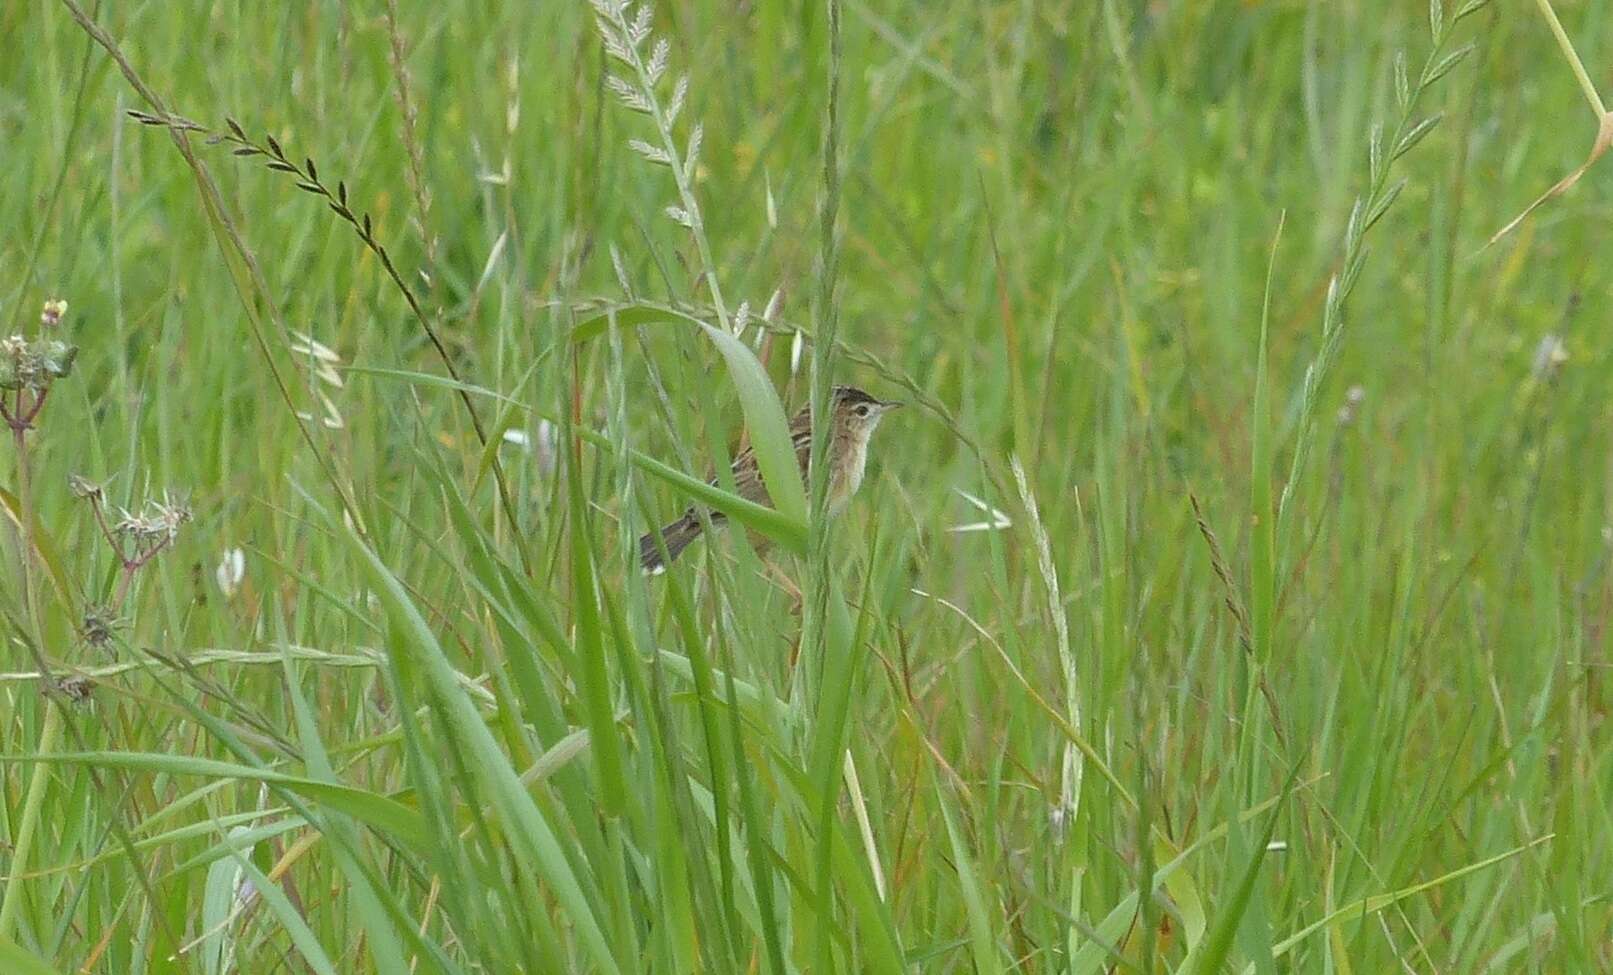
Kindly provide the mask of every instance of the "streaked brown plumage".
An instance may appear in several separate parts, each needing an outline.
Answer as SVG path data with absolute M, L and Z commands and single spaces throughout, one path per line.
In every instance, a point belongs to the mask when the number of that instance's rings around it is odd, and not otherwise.
M 853 386 L 836 386 L 833 391 L 832 424 L 834 435 L 828 451 L 830 467 L 829 500 L 830 518 L 842 512 L 864 477 L 869 439 L 884 414 L 902 404 L 891 401 L 882 401 Z M 772 505 L 751 447 L 747 447 L 735 457 L 731 469 L 738 494 L 745 499 L 765 505 Z M 704 531 L 697 510 L 692 506 L 678 519 L 658 530 L 666 549 L 667 561 L 673 560 Z M 805 485 L 812 446 L 811 406 L 802 408 L 790 421 L 789 430 Z M 663 572 L 665 567 L 654 533 L 643 535 L 639 542 L 641 565 L 648 574 Z M 711 511 L 707 514 L 713 526 L 721 526 L 727 519 L 721 512 Z

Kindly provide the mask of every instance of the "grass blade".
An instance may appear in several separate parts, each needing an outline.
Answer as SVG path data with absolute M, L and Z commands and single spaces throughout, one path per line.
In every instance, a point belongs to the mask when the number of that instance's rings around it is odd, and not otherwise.
M 0 969 L 15 975 L 62 975 L 57 969 L 53 968 L 3 935 L 0 935 Z
M 456 746 L 464 749 L 477 782 L 497 812 L 511 842 L 551 890 L 601 972 L 618 975 L 621 971 L 594 913 L 552 827 L 522 786 L 519 776 L 497 744 L 455 676 L 434 635 L 400 582 L 360 537 L 349 529 L 345 537 L 377 592 L 397 636 L 388 645 L 393 654 L 407 653 L 412 664 L 418 666 L 432 694 L 432 705 L 454 737 Z

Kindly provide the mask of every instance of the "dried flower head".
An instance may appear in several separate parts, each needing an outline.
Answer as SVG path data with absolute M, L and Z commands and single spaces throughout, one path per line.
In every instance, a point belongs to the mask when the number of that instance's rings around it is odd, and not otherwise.
M 24 385 L 25 366 L 28 350 L 28 341 L 21 335 L 13 335 L 0 340 L 0 390 L 18 390 Z
M 73 703 L 81 705 L 88 703 L 91 699 L 96 683 L 92 678 L 82 674 L 72 674 L 61 678 L 57 683 L 57 689 Z
M 102 485 L 76 473 L 69 475 L 69 484 L 70 492 L 77 498 L 99 503 L 104 499 L 104 489 Z
M 79 478 L 73 485 L 92 501 L 96 524 L 122 569 L 116 594 L 110 605 L 114 609 L 123 606 L 136 573 L 173 545 L 182 526 L 193 519 L 189 505 L 165 492 L 161 500 L 148 500 L 135 512 L 119 507 L 116 521 L 110 521 L 101 503 L 101 491 Z M 110 638 L 111 625 L 110 610 L 87 612 L 83 628 L 86 638 L 92 645 Z
M 192 520 L 193 515 L 188 505 L 175 501 L 165 493 L 163 501 L 148 501 L 145 507 L 137 514 L 123 510 L 121 519 L 113 526 L 113 532 L 139 544 L 154 542 L 164 544 L 173 542 L 176 538 L 180 527 Z
M 79 632 L 90 647 L 99 650 L 104 650 L 111 644 L 117 628 L 122 624 L 110 608 L 95 606 L 86 607 Z
M 70 374 L 78 352 L 76 346 L 56 340 L 42 338 L 30 341 L 21 335 L 13 335 L 0 340 L 0 389 L 9 390 L 25 389 L 37 394 L 46 391 L 54 381 Z

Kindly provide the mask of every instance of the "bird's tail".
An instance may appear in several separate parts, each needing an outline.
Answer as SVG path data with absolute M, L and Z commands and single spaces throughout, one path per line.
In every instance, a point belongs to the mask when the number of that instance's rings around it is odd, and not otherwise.
M 641 566 L 646 574 L 657 575 L 664 572 L 669 562 L 676 559 L 683 550 L 702 534 L 702 524 L 694 511 L 690 510 L 677 520 L 660 529 L 658 533 L 645 534 L 639 540 Z M 660 536 L 666 550 L 666 557 L 664 561 L 656 541 L 656 534 Z

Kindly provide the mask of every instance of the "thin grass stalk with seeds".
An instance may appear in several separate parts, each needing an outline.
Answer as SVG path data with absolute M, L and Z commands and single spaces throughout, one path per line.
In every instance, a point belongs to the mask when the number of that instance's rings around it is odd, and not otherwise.
M 385 247 L 375 235 L 373 222 L 368 211 L 358 215 L 350 208 L 345 182 L 339 180 L 334 193 L 320 178 L 315 162 L 309 157 L 300 165 L 288 157 L 273 135 L 266 135 L 262 144 L 252 141 L 233 118 L 226 118 L 227 132 L 216 132 L 196 123 L 170 115 L 160 115 L 130 109 L 127 114 L 140 124 L 206 134 L 209 142 L 233 145 L 232 155 L 242 157 L 265 156 L 268 169 L 289 174 L 295 178 L 297 188 L 324 199 L 331 211 L 351 227 L 368 250 L 374 253 L 430 342 L 455 386 L 455 390 L 465 409 L 480 447 L 486 449 L 488 441 L 483 421 L 450 354 L 413 291 L 407 284 Z M 503 511 L 516 541 L 516 550 L 526 572 L 531 573 L 525 537 L 501 461 L 495 451 L 489 459 Z
M 709 291 L 717 317 L 724 330 L 732 331 L 729 314 L 718 278 L 716 264 L 692 181 L 703 139 L 703 125 L 697 122 L 691 127 L 687 141 L 680 148 L 674 127 L 688 97 L 688 75 L 679 75 L 669 100 L 663 103 L 657 89 L 666 76 L 671 44 L 664 38 L 655 39 L 646 60 L 645 47 L 652 37 L 652 4 L 641 3 L 631 21 L 627 18 L 631 6 L 623 0 L 590 0 L 607 56 L 631 71 L 631 81 L 607 73 L 606 85 L 626 109 L 650 118 L 655 127 L 658 145 L 633 138 L 628 145 L 648 162 L 667 167 L 672 172 L 679 202 L 666 207 L 666 215 L 691 232 L 702 265 L 701 276 Z
M 1189 491 L 1188 495 L 1196 525 L 1207 546 L 1213 572 L 1222 585 L 1225 605 L 1235 624 L 1238 639 L 1245 652 L 1252 652 L 1252 642 L 1248 618 L 1242 606 L 1231 571 L 1223 555 L 1218 541 L 1204 514 L 1196 492 Z
M 638 139 L 630 139 L 627 145 L 648 162 L 671 169 L 680 203 L 666 206 L 665 214 L 690 232 L 702 264 L 701 277 L 709 291 L 718 326 L 727 332 L 732 329 L 698 199 L 693 192 L 692 177 L 703 140 L 703 126 L 696 121 L 682 150 L 674 129 L 687 101 L 689 85 L 687 73 L 679 76 L 667 101 L 663 102 L 657 88 L 667 75 L 671 44 L 664 38 L 652 39 L 653 6 L 647 1 L 640 4 L 629 20 L 631 5 L 624 0 L 590 0 L 597 28 L 607 57 L 631 71 L 631 81 L 607 72 L 604 83 L 624 108 L 652 120 L 660 145 L 654 145 Z M 615 249 L 611 250 L 613 265 L 626 293 L 632 293 Z M 699 515 L 706 530 L 711 531 L 708 512 L 700 508 Z M 666 392 L 656 377 L 656 384 L 665 408 Z M 651 375 L 657 376 L 652 360 L 650 365 Z M 576 311 L 569 303 L 562 303 L 566 309 Z M 644 52 L 647 45 L 650 51 L 647 61 Z
M 1364 236 L 1382 219 L 1405 187 L 1405 178 L 1391 184 L 1388 179 L 1394 163 L 1408 152 L 1437 126 L 1443 115 L 1438 112 L 1414 121 L 1416 108 L 1424 93 L 1465 59 L 1475 48 L 1469 43 L 1445 55 L 1441 54 L 1457 23 L 1481 9 L 1489 0 L 1467 0 L 1447 21 L 1441 0 L 1431 0 L 1429 9 L 1432 44 L 1415 82 L 1410 79 L 1403 51 L 1393 61 L 1395 95 L 1400 114 L 1386 143 L 1381 124 L 1374 126 L 1369 141 L 1368 190 L 1354 201 L 1346 228 L 1339 272 L 1330 279 L 1324 303 L 1321 346 L 1303 375 L 1297 438 L 1289 472 L 1277 510 L 1277 537 L 1281 537 L 1291 503 L 1314 441 L 1314 422 L 1321 387 L 1336 362 L 1346 323 L 1343 306 L 1356 285 L 1368 252 Z
M 74 0 L 60 0 L 74 20 L 97 46 L 105 50 L 126 80 L 160 120 L 193 177 L 219 248 L 230 268 L 232 281 L 245 307 L 251 338 L 268 370 L 278 395 L 292 417 L 302 438 L 357 532 L 367 534 L 361 514 L 342 480 L 338 477 L 334 461 L 298 414 L 291 391 L 273 355 L 252 300 L 254 296 L 263 303 L 271 322 L 284 336 L 290 333 L 258 260 L 230 216 L 217 183 L 188 140 L 187 133 L 202 128 L 169 113 L 161 96 L 148 84 L 125 55 L 120 45 Z M 123 819 L 121 800 L 115 805 L 107 821 L 109 829 L 132 867 L 137 883 L 150 904 L 162 901 L 152 878 Z M 97 768 L 86 768 L 96 794 L 126 796 L 133 794 L 119 775 L 112 776 L 116 787 L 109 792 Z M 165 940 L 177 944 L 181 939 L 164 911 L 154 913 L 155 925 Z M 67 730 L 79 752 L 89 748 L 76 725 L 67 721 Z M 225 733 L 219 739 L 229 745 L 231 738 Z M 301 806 L 293 795 L 287 798 L 295 806 Z
M 709 290 L 718 327 L 727 332 L 738 332 L 731 324 L 698 199 L 693 192 L 693 174 L 703 140 L 703 127 L 698 121 L 692 126 L 684 149 L 680 149 L 674 129 L 687 101 L 689 86 L 687 74 L 678 76 L 669 99 L 663 103 L 657 88 L 667 75 L 671 44 L 664 38 L 652 39 L 653 8 L 649 2 L 640 4 L 629 20 L 630 5 L 623 0 L 590 0 L 599 34 L 608 57 L 631 71 L 631 81 L 607 72 L 604 84 L 627 110 L 652 119 L 660 145 L 654 145 L 638 139 L 629 139 L 628 146 L 650 163 L 671 169 L 680 202 L 666 207 L 665 214 L 690 232 L 702 264 L 701 278 Z M 667 405 L 665 390 L 658 377 L 652 360 L 647 360 L 665 410 Z M 614 249 L 612 261 L 626 293 L 632 293 Z M 706 530 L 710 532 L 709 514 L 703 508 L 697 511 Z M 570 302 L 561 305 L 575 313 Z
M 1239 643 L 1246 656 L 1253 656 L 1254 648 L 1249 619 L 1237 594 L 1237 588 L 1216 536 L 1205 517 L 1195 492 L 1189 491 L 1189 498 L 1196 525 L 1207 546 L 1213 571 L 1223 588 L 1224 603 L 1234 622 Z M 1286 740 L 1275 693 L 1270 686 L 1263 668 L 1256 668 L 1258 687 L 1267 706 L 1273 729 L 1281 742 Z
M 232 262 L 231 269 L 241 300 L 246 304 L 248 324 L 253 341 L 270 374 L 279 395 L 347 516 L 364 532 L 362 517 L 336 470 L 335 464 L 300 416 L 289 386 L 271 352 L 269 342 L 250 303 L 249 290 L 261 299 L 273 324 L 285 335 L 291 334 L 255 255 L 228 214 L 220 190 L 185 135 L 203 128 L 168 112 L 163 99 L 140 75 L 115 39 L 96 23 L 74 0 L 60 0 L 80 28 L 111 57 L 128 83 L 153 111 L 150 117 L 162 124 L 193 176 L 219 245 L 227 261 L 238 260 L 244 272 L 244 281 Z
M 296 181 L 297 188 L 322 198 L 333 213 L 353 229 L 363 244 L 376 256 L 435 350 L 446 371 L 455 384 L 455 390 L 464 407 L 480 447 L 487 448 L 488 438 L 484 424 L 464 381 L 450 354 L 420 302 L 375 234 L 371 215 L 365 211 L 361 216 L 350 208 L 345 181 L 338 180 L 334 193 L 320 178 L 315 162 L 308 156 L 300 166 L 286 155 L 277 141 L 267 134 L 262 144 L 251 140 L 234 119 L 226 119 L 228 132 L 211 134 L 210 141 L 233 145 L 232 154 L 241 157 L 264 156 L 270 170 L 290 174 Z M 526 571 L 531 574 L 525 538 L 502 464 L 495 450 L 489 458 L 506 520 L 514 536 L 519 557 Z M 145 117 L 144 113 L 130 112 L 131 116 L 146 124 L 162 124 L 162 120 Z
M 844 668 L 854 680 L 858 661 L 854 635 L 843 647 L 829 637 L 831 611 L 845 612 L 835 591 L 831 552 L 829 435 L 812 436 L 809 457 L 807 604 L 803 607 L 801 647 L 810 654 L 806 674 L 819 670 L 806 698 L 814 710 L 840 716 L 823 718 L 812 730 L 814 765 L 818 754 L 838 756 L 844 745 L 849 708 L 844 696 L 852 685 L 851 680 L 841 682 L 840 702 L 835 702 L 828 674 L 831 667 Z M 827 47 L 819 209 L 819 249 L 816 262 L 812 319 L 821 340 L 812 346 L 810 410 L 813 427 L 821 432 L 829 428 L 833 409 L 834 364 L 838 330 L 839 218 L 842 179 L 840 81 L 843 47 L 840 0 L 827 0 Z M 841 789 L 832 769 L 814 770 L 823 792 L 818 818 L 818 911 L 822 919 L 831 917 L 831 837 L 835 809 Z M 829 967 L 833 956 L 830 924 L 820 922 L 817 943 L 818 967 Z M 826 735 L 832 736 L 833 748 L 819 747 Z M 832 649 L 839 658 L 831 660 Z
M 837 284 L 839 253 L 838 224 L 841 187 L 839 73 L 842 48 L 839 0 L 829 0 L 828 5 L 828 50 L 821 167 L 822 183 L 819 212 L 819 243 L 813 311 L 814 327 L 821 339 L 813 345 L 811 364 L 811 407 L 814 424 L 823 430 L 831 411 L 838 323 Z M 827 467 L 828 437 L 813 437 L 810 456 L 809 584 L 815 613 L 803 617 L 804 623 L 817 622 L 803 634 L 820 662 L 826 645 L 823 625 L 829 604 L 829 546 L 831 526 L 827 517 L 829 474 Z
M 437 238 L 431 230 L 431 196 L 424 180 L 423 152 L 418 137 L 418 108 L 414 99 L 412 80 L 407 64 L 405 43 L 400 26 L 397 0 L 386 0 L 384 12 L 389 42 L 389 62 L 394 82 L 394 94 L 400 114 L 402 140 L 407 160 L 406 178 L 416 206 L 416 227 L 422 242 L 425 275 L 429 287 L 435 287 Z
M 1049 538 L 1042 521 L 1037 503 L 1019 459 L 1016 455 L 1009 461 L 1021 501 L 1026 511 L 1028 526 L 1037 554 L 1037 565 L 1046 591 L 1047 607 L 1054 630 L 1055 644 L 1064 684 L 1065 706 L 1070 724 L 1077 729 L 1083 728 L 1078 672 L 1070 643 L 1069 627 Z M 1085 758 L 1073 743 L 1065 742 L 1060 769 L 1060 798 L 1052 816 L 1058 834 L 1072 826 L 1078 813 Z

